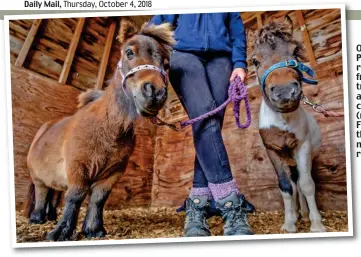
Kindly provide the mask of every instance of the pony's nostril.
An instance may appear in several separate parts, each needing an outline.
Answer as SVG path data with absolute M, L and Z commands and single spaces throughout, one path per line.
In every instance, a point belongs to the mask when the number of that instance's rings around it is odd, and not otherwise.
M 162 99 L 166 96 L 167 90 L 166 88 L 162 88 L 160 89 L 159 89 L 157 93 L 157 97 L 158 99 Z
M 271 92 L 274 92 L 275 88 L 275 86 L 271 86 L 270 89 Z
M 145 95 L 150 97 L 154 95 L 155 91 L 155 86 L 153 84 L 149 83 L 145 83 L 144 85 L 143 83 L 143 88 L 142 88 Z
M 292 96 L 294 96 L 299 93 L 299 85 L 301 85 L 297 82 L 292 82 L 291 85 L 292 89 L 291 92 Z
M 295 81 L 296 82 L 292 82 L 291 85 L 295 87 L 298 87 L 300 85 L 299 82 Z

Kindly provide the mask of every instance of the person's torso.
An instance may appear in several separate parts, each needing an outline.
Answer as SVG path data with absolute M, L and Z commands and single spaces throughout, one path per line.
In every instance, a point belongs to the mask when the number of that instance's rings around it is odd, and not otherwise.
M 232 47 L 228 27 L 229 13 L 205 13 L 203 14 L 181 14 L 178 18 L 175 30 L 175 38 L 177 42 L 175 49 L 182 51 L 199 51 L 203 52 L 210 51 L 217 51 L 232 52 Z

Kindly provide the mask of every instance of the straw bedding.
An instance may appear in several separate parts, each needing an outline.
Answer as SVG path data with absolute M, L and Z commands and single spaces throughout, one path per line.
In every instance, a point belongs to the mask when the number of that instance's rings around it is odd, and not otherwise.
M 183 237 L 184 213 L 176 213 L 174 208 L 159 207 L 157 208 L 153 207 L 151 208 L 133 208 L 122 210 L 104 210 L 104 218 L 105 228 L 108 233 L 102 240 L 156 238 Z M 25 242 L 33 242 L 44 241 L 46 233 L 53 229 L 57 224 L 50 222 L 40 225 L 30 225 L 23 213 L 19 211 L 16 218 L 17 240 L 18 243 Z M 283 222 L 283 212 L 259 212 L 254 215 L 249 215 L 249 222 L 252 227 L 255 234 L 276 234 L 285 233 L 279 229 Z M 347 212 L 343 211 L 327 211 L 321 213 L 324 224 L 329 232 L 348 232 L 347 216 Z M 222 226 L 222 221 L 220 217 L 213 217 L 208 221 L 213 235 L 217 236 L 222 235 L 223 231 Z M 79 233 L 81 229 L 81 223 L 85 216 L 85 210 L 83 207 L 80 213 L 77 227 L 77 231 L 73 236 L 73 240 L 88 240 Z M 298 229 L 298 233 L 305 232 L 309 232 L 310 221 L 299 220 L 297 225 Z M 94 241 L 100 239 L 90 239 Z

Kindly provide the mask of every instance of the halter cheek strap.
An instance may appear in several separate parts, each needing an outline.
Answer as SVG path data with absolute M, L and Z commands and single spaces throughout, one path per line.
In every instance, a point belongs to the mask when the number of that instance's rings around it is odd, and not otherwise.
M 292 60 L 288 60 L 281 62 L 277 63 L 273 65 L 265 71 L 265 72 L 261 78 L 260 84 L 262 91 L 264 91 L 266 79 L 274 70 L 281 68 L 291 68 L 295 70 L 298 74 L 301 80 L 302 81 L 308 84 L 310 84 L 314 85 L 318 84 L 318 81 L 313 79 L 307 78 L 303 76 L 303 72 L 304 72 L 309 75 L 309 76 L 314 77 L 314 71 L 309 67 L 300 62 L 290 59 Z
M 153 70 L 157 71 L 161 74 L 166 85 L 168 85 L 167 73 L 162 69 L 156 66 L 148 64 L 144 65 L 140 65 L 132 69 L 125 74 L 123 73 L 122 68 L 122 63 L 123 62 L 119 61 L 117 67 L 118 65 L 118 69 L 122 77 L 122 87 L 125 94 L 127 95 L 126 90 L 126 79 L 130 76 L 134 74 L 139 71 L 144 70 Z

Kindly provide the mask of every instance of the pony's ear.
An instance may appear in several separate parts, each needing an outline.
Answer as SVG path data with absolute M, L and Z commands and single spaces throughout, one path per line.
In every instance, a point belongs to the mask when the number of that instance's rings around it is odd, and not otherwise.
M 293 32 L 293 22 L 289 15 L 286 15 L 284 18 L 284 19 L 283 23 L 285 24 L 285 28 L 286 32 L 289 32 L 287 33 L 292 34 Z
M 130 20 L 122 18 L 120 22 L 120 26 L 119 31 L 117 38 L 118 40 L 121 44 L 133 36 L 138 33 L 138 29 L 136 25 Z

